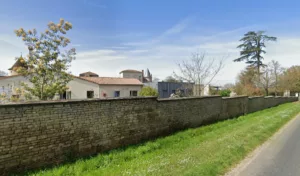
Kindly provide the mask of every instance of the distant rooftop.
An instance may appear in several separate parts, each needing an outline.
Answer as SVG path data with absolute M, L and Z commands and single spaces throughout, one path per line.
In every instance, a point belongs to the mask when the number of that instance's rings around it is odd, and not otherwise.
M 87 72 L 82 73 L 78 76 L 83 77 L 99 77 L 99 75 L 95 73 L 89 71 Z
M 27 63 L 26 65 L 24 58 L 23 60 L 22 55 L 14 64 L 12 67 L 7 70 L 13 70 L 15 68 L 22 67 L 27 68 Z
M 124 72 L 138 73 L 142 73 L 143 72 L 138 70 L 126 69 L 128 70 L 124 70 L 120 72 L 120 74 Z

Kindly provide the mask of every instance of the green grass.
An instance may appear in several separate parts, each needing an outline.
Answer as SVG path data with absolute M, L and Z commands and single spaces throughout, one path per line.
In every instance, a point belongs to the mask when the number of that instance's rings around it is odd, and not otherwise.
M 87 159 L 82 159 L 70 164 L 61 165 L 51 169 L 28 173 L 26 175 L 47 176 L 69 175 L 80 176 L 107 176 L 114 175 L 118 176 L 125 175 L 171 175 L 169 176 L 184 175 L 211 176 L 223 174 L 240 161 L 250 152 L 269 138 L 281 127 L 300 112 L 300 103 L 289 103 L 280 106 L 268 109 L 237 118 L 202 127 L 195 129 L 190 129 L 177 133 L 173 135 L 138 145 L 128 147 L 123 149 L 119 149 Z

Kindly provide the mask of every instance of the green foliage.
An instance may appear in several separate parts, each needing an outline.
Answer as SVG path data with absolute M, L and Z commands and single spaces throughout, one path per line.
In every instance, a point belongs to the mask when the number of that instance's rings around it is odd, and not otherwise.
M 294 66 L 293 66 L 284 71 L 282 75 L 280 75 L 280 87 L 284 88 L 285 90 L 289 90 L 293 92 L 300 92 L 300 66 L 298 65 Z
M 264 66 L 263 62 L 261 61 L 265 58 L 263 58 L 263 54 L 266 54 L 266 51 L 263 49 L 266 48 L 265 43 L 265 42 L 270 41 L 275 41 L 278 39 L 275 37 L 267 36 L 264 31 L 256 31 L 258 32 L 253 31 L 249 31 L 249 32 L 245 34 L 243 38 L 239 40 L 243 43 L 237 47 L 241 49 L 240 53 L 240 57 L 233 61 L 238 62 L 246 60 L 246 63 L 257 68 L 259 74 L 260 70 L 260 67 Z
M 237 77 L 237 82 L 234 90 L 237 94 L 238 95 L 256 96 L 260 96 L 264 94 L 263 93 L 261 89 L 257 86 L 257 72 L 256 68 L 252 66 L 249 66 L 245 68 L 247 69 L 242 70 L 240 74 Z
M 231 92 L 229 89 L 224 89 L 226 90 L 221 90 L 219 91 L 219 95 L 223 97 L 229 97 Z
M 158 96 L 158 91 L 155 89 L 151 87 L 147 86 L 145 88 L 144 86 L 140 92 L 139 91 L 139 96 Z
M 32 84 L 32 86 L 24 83 L 22 85 L 27 93 L 42 100 L 52 99 L 56 93 L 62 93 L 68 89 L 66 85 L 70 80 L 71 82 L 72 76 L 67 72 L 70 65 L 71 61 L 75 59 L 75 49 L 66 49 L 66 48 L 70 42 L 70 40 L 64 36 L 72 28 L 72 24 L 61 19 L 58 24 L 51 22 L 48 25 L 48 29 L 44 32 L 39 35 L 35 29 L 26 31 L 22 28 L 15 31 L 16 35 L 22 39 L 28 47 L 29 51 L 29 55 L 23 59 L 22 55 L 19 59 L 26 67 L 21 67 L 14 71 L 16 71 L 23 75 L 27 77 Z
M 100 154 L 94 157 L 87 159 L 81 159 L 76 162 L 62 165 L 51 169 L 28 173 L 26 175 L 43 176 L 76 175 L 134 175 L 192 175 L 209 176 L 222 175 L 256 148 L 268 139 L 280 128 L 287 122 L 300 112 L 300 103 L 289 103 L 244 116 L 193 129 L 189 129 L 172 135 L 147 142 L 141 144 L 113 150 L 109 152 Z M 284 118 L 281 117 L 284 113 Z

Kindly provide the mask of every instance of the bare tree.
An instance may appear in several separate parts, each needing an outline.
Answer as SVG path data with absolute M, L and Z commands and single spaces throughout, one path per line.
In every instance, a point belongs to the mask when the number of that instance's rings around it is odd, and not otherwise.
M 4 71 L 0 70 L 0 76 L 7 76 L 8 74 Z
M 256 78 L 258 86 L 264 89 L 266 96 L 270 95 L 269 94 L 269 89 L 273 87 L 274 85 L 274 80 L 272 76 L 272 71 L 269 65 L 268 65 L 264 67 L 263 68 L 259 78 L 257 80 Z
M 182 80 L 188 82 L 192 82 L 196 84 L 196 89 L 194 90 L 196 95 L 200 95 L 204 88 L 210 84 L 216 76 L 222 69 L 224 67 L 224 63 L 225 57 L 223 57 L 219 59 L 211 58 L 207 57 L 205 53 L 200 54 L 198 53 L 194 53 L 189 60 L 184 60 L 180 63 L 178 63 L 178 66 L 180 73 L 178 74 L 174 72 L 174 76 L 179 80 Z
M 272 60 L 269 64 L 268 66 L 270 67 L 272 76 L 274 81 L 275 96 L 277 96 L 279 87 L 279 83 L 280 79 L 279 81 L 280 76 L 284 71 L 285 69 L 280 65 L 278 61 L 276 61 Z
M 279 86 L 279 78 L 282 73 L 283 73 L 284 69 L 285 68 L 282 68 L 278 61 L 275 61 L 273 60 L 267 64 L 262 70 L 262 72 L 259 79 L 257 79 L 258 81 L 258 85 L 262 87 L 264 90 L 267 96 L 269 95 L 269 90 L 270 88 L 274 88 L 275 94 L 276 97 L 277 95 L 277 94 Z
M 234 88 L 236 86 L 232 83 L 227 83 L 222 87 L 225 89 L 226 89 L 230 90 Z
M 171 82 L 176 83 L 181 82 L 181 81 L 172 76 L 168 76 L 163 80 L 166 82 Z

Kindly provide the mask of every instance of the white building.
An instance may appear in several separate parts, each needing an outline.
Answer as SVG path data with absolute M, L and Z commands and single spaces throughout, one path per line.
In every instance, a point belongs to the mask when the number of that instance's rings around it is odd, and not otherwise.
M 63 94 L 59 96 L 62 99 L 78 99 L 95 98 L 118 97 L 123 97 L 138 96 L 139 91 L 143 88 L 143 83 L 137 79 L 133 78 L 122 78 L 104 77 L 100 77 L 96 74 L 91 72 L 82 73 L 79 77 L 73 75 L 73 79 L 66 85 L 70 88 Z M 0 77 L 0 94 L 5 93 L 9 97 L 16 96 L 14 97 L 19 97 L 18 93 L 16 92 L 16 88 L 21 88 L 21 83 L 23 82 L 29 85 L 31 84 L 27 78 L 16 73 L 14 67 L 20 67 L 20 61 L 18 60 L 11 69 L 11 76 L 4 76 Z
M 137 79 L 141 82 L 146 83 L 152 82 L 152 75 L 149 70 L 148 68 L 146 74 L 145 75 L 144 70 L 140 71 L 138 70 L 126 69 L 128 70 L 124 70 L 120 72 L 120 77 L 123 78 L 133 78 Z

